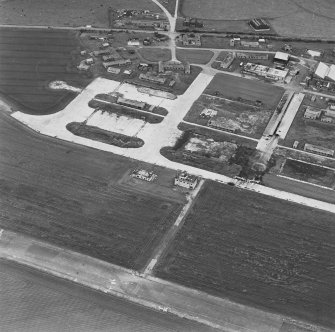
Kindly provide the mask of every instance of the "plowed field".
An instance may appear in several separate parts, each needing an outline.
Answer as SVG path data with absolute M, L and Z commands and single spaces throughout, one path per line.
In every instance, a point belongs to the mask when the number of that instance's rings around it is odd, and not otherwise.
M 259 194 L 212 182 L 208 182 L 203 188 L 183 227 L 172 244 L 167 254 L 158 267 L 156 275 L 187 286 L 205 291 L 218 296 L 227 297 L 235 301 L 252 305 L 309 321 L 334 327 L 335 297 L 334 285 L 335 281 L 335 219 L 333 214 L 291 203 Z
M 165 199 L 153 192 L 127 187 L 120 183 L 126 172 L 137 167 L 136 162 L 115 155 L 62 142 L 37 135 L 0 113 L 0 228 L 22 233 L 104 260 L 130 268 L 140 268 L 145 264 L 164 233 L 171 225 L 179 213 L 181 205 L 176 199 Z

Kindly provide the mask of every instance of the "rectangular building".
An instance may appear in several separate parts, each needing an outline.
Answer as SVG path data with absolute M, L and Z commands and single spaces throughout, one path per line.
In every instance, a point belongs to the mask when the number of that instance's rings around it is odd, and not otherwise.
M 319 118 L 320 118 L 321 114 L 321 110 L 318 110 L 313 108 L 309 106 L 308 105 L 304 114 L 304 118 L 315 120 Z
M 121 60 L 116 60 L 108 62 L 103 62 L 103 66 L 106 68 L 110 67 L 111 66 L 123 66 L 131 64 L 131 60 L 129 59 L 119 59 Z
M 147 103 L 135 100 L 128 99 L 121 97 L 120 96 L 117 100 L 117 102 L 118 104 L 130 107 L 135 108 L 142 110 L 145 108 L 146 104 Z
M 194 189 L 196 186 L 198 182 L 198 178 L 196 176 L 188 174 L 188 173 L 184 171 L 179 173 L 178 173 L 176 177 L 175 176 L 174 184 L 176 185 L 190 189 Z
M 334 155 L 334 150 L 322 147 L 323 146 L 317 146 L 310 144 L 306 143 L 304 147 L 304 149 L 305 151 L 321 155 L 331 157 L 335 156 Z
M 289 61 L 289 54 L 283 52 L 279 52 L 279 51 L 275 53 L 274 60 L 273 59 L 275 66 L 276 66 L 280 68 L 285 68 L 287 65 Z
M 252 53 L 236 52 L 236 57 L 240 59 L 245 59 L 262 60 L 268 60 L 269 56 L 269 54 L 263 53 Z
M 142 73 L 139 75 L 139 79 L 149 82 L 150 82 L 163 85 L 166 82 L 166 78 L 157 76 L 150 75 Z
M 207 123 L 208 126 L 213 128 L 230 132 L 235 133 L 237 129 L 229 127 L 224 120 L 222 121 L 218 119 L 210 119 Z

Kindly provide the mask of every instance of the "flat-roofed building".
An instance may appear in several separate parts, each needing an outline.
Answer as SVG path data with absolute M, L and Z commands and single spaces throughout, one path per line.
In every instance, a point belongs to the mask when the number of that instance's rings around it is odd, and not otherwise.
M 276 66 L 280 68 L 285 68 L 289 61 L 289 54 L 282 52 L 279 51 L 275 53 L 274 59 L 273 61 L 275 65 Z
M 186 171 L 185 171 L 178 173 L 176 177 L 175 176 L 174 184 L 176 185 L 190 189 L 194 189 L 196 186 L 198 182 L 198 178 L 196 176 L 188 174 Z
M 130 107 L 136 108 L 141 110 L 145 108 L 146 104 L 145 102 L 137 101 L 138 100 L 127 99 L 122 97 L 118 97 L 117 101 L 117 105 L 118 104 Z
M 114 74 L 119 74 L 121 70 L 120 68 L 110 67 L 108 67 L 107 70 L 107 72 Z
M 246 63 L 243 68 L 243 72 L 258 76 L 264 77 L 270 79 L 278 81 L 284 81 L 288 73 L 288 69 L 282 70 L 274 68 L 271 68 L 267 66 L 259 65 L 252 63 Z
M 155 76 L 147 74 L 142 73 L 139 75 L 139 79 L 149 82 L 150 82 L 163 85 L 166 81 L 166 78 L 157 76 Z
M 329 68 L 325 63 L 321 62 L 320 62 L 317 67 L 315 71 L 315 75 L 319 77 L 320 78 L 324 79 L 327 75 L 328 74 Z
M 193 33 L 189 33 L 187 34 L 183 34 L 182 37 L 182 44 L 185 46 L 191 46 L 189 45 L 197 46 L 201 46 L 201 38 L 200 34 Z
M 158 71 L 159 73 L 163 73 L 167 70 L 172 71 L 184 71 L 186 75 L 190 73 L 190 66 L 189 62 L 185 62 L 185 63 L 178 61 L 170 61 L 162 62 L 164 61 L 159 61 L 158 64 Z
M 305 114 L 304 112 L 304 117 L 308 119 L 316 120 L 317 119 L 321 116 L 321 110 L 318 110 L 313 108 L 309 106 L 306 109 Z
M 129 59 L 118 59 L 120 60 L 116 60 L 107 62 L 103 62 L 103 66 L 106 68 L 110 67 L 111 66 L 123 66 L 131 64 L 131 60 Z
M 322 147 L 323 146 L 318 146 L 306 143 L 304 146 L 304 149 L 305 151 L 317 154 L 325 156 L 333 157 L 334 155 L 334 150 Z
M 240 59 L 244 59 L 261 60 L 268 60 L 269 56 L 269 54 L 263 53 L 252 53 L 236 52 L 236 57 Z

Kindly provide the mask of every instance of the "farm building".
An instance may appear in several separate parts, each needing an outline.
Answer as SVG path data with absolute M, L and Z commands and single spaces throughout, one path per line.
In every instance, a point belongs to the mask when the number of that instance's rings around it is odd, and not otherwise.
M 107 49 L 105 49 L 103 50 L 93 51 L 93 55 L 96 56 L 108 54 L 111 52 Z
M 121 68 L 109 67 L 107 68 L 107 72 L 115 74 L 119 74 L 121 70 L 119 69 Z
M 127 45 L 130 46 L 140 46 L 140 42 L 139 39 L 130 39 L 129 41 L 128 39 Z
M 304 150 L 308 152 L 310 152 L 325 156 L 333 157 L 334 153 L 334 150 L 322 147 L 323 146 L 317 146 L 310 144 L 306 143 L 304 146 Z
M 274 60 L 274 65 L 277 67 L 281 68 L 285 68 L 287 65 L 289 61 L 289 54 L 283 52 L 279 52 L 279 51 L 275 53 Z
M 264 19 L 260 18 L 256 18 L 249 21 L 249 25 L 256 31 L 265 31 L 270 30 L 270 26 L 269 25 Z
M 236 129 L 234 128 L 229 127 L 226 123 L 225 119 L 221 120 L 218 118 L 213 120 L 211 119 L 209 120 L 207 124 L 208 126 L 213 128 L 222 130 L 234 133 L 236 132 Z
M 189 45 L 196 46 L 201 46 L 201 38 L 200 34 L 190 33 L 188 34 L 183 34 L 182 37 L 182 44 L 185 46 L 191 46 Z
M 146 170 L 141 169 L 139 170 L 134 170 L 131 174 L 132 177 L 136 178 L 150 182 L 156 179 L 157 177 L 157 175 L 150 171 L 146 171 Z
M 120 60 L 116 60 L 108 62 L 103 62 L 103 66 L 106 68 L 110 67 L 111 66 L 122 66 L 131 64 L 131 60 L 129 59 L 118 59 Z
M 243 72 L 254 75 L 263 77 L 277 81 L 284 81 L 288 73 L 287 69 L 283 70 L 275 69 L 276 68 L 271 68 L 267 66 L 259 65 L 252 63 L 247 63 L 243 68 Z
M 259 47 L 259 42 L 257 41 L 241 41 L 241 46 L 246 47 Z
M 188 62 L 183 63 L 178 61 L 166 61 L 168 62 L 159 61 L 158 64 L 158 71 L 159 73 L 163 73 L 166 71 L 164 70 L 177 71 L 183 71 L 187 74 L 191 73 L 190 72 L 190 66 Z
M 321 110 L 318 110 L 313 108 L 309 106 L 306 109 L 305 113 L 304 114 L 304 118 L 315 120 L 319 118 L 321 115 Z
M 118 104 L 130 107 L 136 108 L 142 110 L 145 108 L 146 104 L 147 103 L 135 100 L 128 99 L 121 97 L 120 96 L 117 100 L 117 102 Z
M 176 177 L 175 176 L 174 184 L 176 185 L 190 189 L 194 189 L 196 186 L 198 182 L 198 178 L 195 176 L 189 174 L 185 171 L 178 173 Z
M 236 52 L 236 57 L 239 59 L 244 59 L 261 60 L 268 60 L 269 56 L 268 54 L 264 53 L 252 53 Z
M 166 82 L 166 78 L 157 76 L 155 76 L 147 74 L 142 73 L 139 75 L 139 79 L 149 82 L 154 83 L 160 84 L 164 84 Z

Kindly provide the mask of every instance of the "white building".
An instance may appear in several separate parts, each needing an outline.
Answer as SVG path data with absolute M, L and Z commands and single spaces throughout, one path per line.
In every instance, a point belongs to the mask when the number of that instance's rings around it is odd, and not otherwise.
M 322 62 L 320 62 L 317 67 L 315 71 L 315 75 L 322 79 L 326 79 L 327 78 L 331 80 L 335 81 L 335 65 L 328 65 Z
M 305 114 L 304 112 L 304 117 L 308 119 L 316 120 L 317 119 L 321 116 L 321 110 L 313 109 L 312 107 L 308 106 L 306 109 Z

